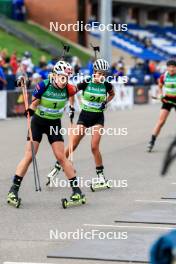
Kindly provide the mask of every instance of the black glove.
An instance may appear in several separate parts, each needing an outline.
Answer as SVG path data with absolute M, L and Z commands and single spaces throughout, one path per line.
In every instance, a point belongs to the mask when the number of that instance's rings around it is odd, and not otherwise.
M 15 86 L 18 87 L 22 87 L 23 84 L 24 86 L 25 78 L 23 75 L 22 75 L 18 76 L 18 77 L 15 82 Z
M 25 109 L 24 116 L 27 117 L 28 115 L 29 112 L 30 117 L 34 115 L 35 111 L 33 109 L 29 108 L 26 110 Z
M 72 121 L 74 119 L 74 115 L 75 111 L 74 107 L 70 105 L 69 108 L 69 117 Z
M 100 107 L 100 110 L 104 110 L 106 107 L 107 102 L 106 101 L 102 103 Z

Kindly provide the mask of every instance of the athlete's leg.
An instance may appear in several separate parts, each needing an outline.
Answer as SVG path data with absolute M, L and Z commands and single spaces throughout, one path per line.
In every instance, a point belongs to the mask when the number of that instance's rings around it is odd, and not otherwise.
M 92 130 L 93 132 L 93 133 L 91 141 L 91 150 L 94 157 L 95 162 L 96 166 L 97 167 L 102 166 L 102 154 L 101 156 L 99 145 L 100 145 L 101 135 L 99 130 L 104 127 L 101 125 L 98 125 L 94 126 Z
M 75 131 L 76 132 L 70 135 L 72 142 L 72 150 L 74 151 L 77 147 L 79 144 L 81 140 L 84 136 L 85 135 L 85 131 L 86 127 L 82 125 L 78 124 L 76 127 Z M 69 146 L 67 146 L 65 150 L 65 154 L 67 158 L 69 155 Z
M 16 175 L 21 176 L 19 177 L 24 177 L 28 169 L 28 168 L 32 161 L 32 154 L 31 147 L 31 143 L 29 140 L 26 145 L 25 154 L 23 159 L 21 160 L 16 169 Z M 35 154 L 37 153 L 39 146 L 39 142 L 35 141 L 33 143 L 34 146 Z
M 74 169 L 72 165 L 68 159 L 66 157 L 64 153 L 64 143 L 61 141 L 56 142 L 52 143 L 52 149 L 57 160 L 64 170 L 65 173 L 68 179 L 70 179 L 74 177 L 75 176 Z
M 165 123 L 167 119 L 170 112 L 171 111 L 169 111 L 165 109 L 161 109 L 160 112 L 159 118 L 156 124 L 156 126 L 155 126 L 152 134 L 156 136 L 156 138 L 159 134 L 161 130 L 161 129 Z
M 86 128 L 82 125 L 80 125 L 78 124 L 75 128 L 74 126 L 75 136 L 74 134 L 70 135 L 72 142 L 70 140 L 70 142 L 72 145 L 72 150 L 74 151 L 78 145 L 80 141 L 84 136 L 84 132 Z M 51 179 L 57 176 L 59 173 L 61 169 L 61 165 L 57 159 L 57 163 L 56 161 L 54 168 L 51 171 L 47 176 L 48 178 L 48 183 L 47 181 L 46 185 L 49 185 Z M 65 154 L 68 159 L 68 157 L 70 152 L 69 147 L 68 145 L 65 150 Z
M 101 136 L 100 129 L 104 128 L 103 127 L 102 125 L 97 125 L 92 128 L 92 132 L 91 147 L 92 153 L 94 157 L 96 168 L 96 173 L 98 178 L 98 182 L 96 183 L 103 183 L 105 182 L 104 169 L 102 158 L 102 156 L 100 152 L 100 144 Z
M 17 167 L 15 175 L 13 181 L 13 183 L 9 191 L 7 201 L 12 204 L 17 205 L 18 201 L 19 201 L 18 196 L 18 192 L 22 181 L 32 160 L 31 142 L 29 140 L 26 145 L 25 153 L 24 157 L 20 162 Z M 37 153 L 39 145 L 39 142 L 35 141 L 33 142 L 34 146 L 35 153 Z
M 61 141 L 56 141 L 58 142 L 54 142 L 51 144 L 53 152 L 57 160 L 64 170 L 66 176 L 70 182 L 71 188 L 72 186 L 73 193 L 72 198 L 76 199 L 80 199 L 80 196 L 82 193 L 78 185 L 78 183 L 73 166 L 70 161 L 66 158 L 64 151 L 64 143 Z
M 168 109 L 161 108 L 159 118 L 153 130 L 151 138 L 148 144 L 147 148 L 149 152 L 153 149 L 156 139 L 160 132 L 167 119 L 170 112 L 170 110 Z

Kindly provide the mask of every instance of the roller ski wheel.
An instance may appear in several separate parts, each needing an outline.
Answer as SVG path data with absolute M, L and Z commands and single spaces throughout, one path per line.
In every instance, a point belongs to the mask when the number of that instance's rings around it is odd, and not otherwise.
M 91 191 L 94 192 L 97 190 L 109 189 L 110 187 L 108 180 L 104 181 L 106 182 L 95 183 L 97 184 L 91 184 L 90 187 Z
M 74 198 L 75 194 L 73 197 L 73 194 L 70 198 L 70 200 L 68 200 L 65 198 L 61 199 L 62 205 L 63 208 L 66 209 L 68 207 L 81 205 L 86 203 L 86 199 L 85 195 L 80 195 L 80 193 L 78 198 Z
M 9 193 L 7 200 L 7 202 L 8 204 L 13 206 L 17 208 L 19 208 L 21 204 L 21 198 L 19 198 L 13 193 Z
M 65 210 L 67 207 L 68 200 L 65 198 L 61 200 L 62 204 L 62 206 Z

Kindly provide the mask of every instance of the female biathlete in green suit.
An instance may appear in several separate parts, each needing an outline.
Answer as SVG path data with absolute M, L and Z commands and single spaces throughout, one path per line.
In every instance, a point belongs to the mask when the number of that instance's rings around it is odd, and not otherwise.
M 92 153 L 94 157 L 96 168 L 97 179 L 102 183 L 106 182 L 104 175 L 104 168 L 102 158 L 99 147 L 101 138 L 101 135 L 98 130 L 104 127 L 104 110 L 106 106 L 113 98 L 115 96 L 112 84 L 106 81 L 105 82 L 105 77 L 109 69 L 109 64 L 106 60 L 102 59 L 97 59 L 94 63 L 93 68 L 94 66 L 94 73 L 91 79 L 83 82 L 77 85 L 77 90 L 82 90 L 82 102 L 81 106 L 82 110 L 78 118 L 77 127 L 79 131 L 78 135 L 73 135 L 73 150 L 75 150 L 83 137 L 84 137 L 85 133 L 84 134 L 85 129 L 91 127 L 95 127 L 91 142 L 91 147 Z M 49 181 L 58 174 L 61 168 L 61 164 L 58 162 L 56 162 L 55 166 L 52 170 L 48 175 Z M 67 147 L 65 151 L 66 157 L 70 156 L 69 155 L 69 148 Z M 74 117 L 74 109 L 73 104 L 70 107 L 73 112 Z
M 58 61 L 54 67 L 53 72 L 51 75 L 51 78 L 40 82 L 36 87 L 33 93 L 33 97 L 31 105 L 27 111 L 32 117 L 31 123 L 31 127 L 34 144 L 35 153 L 37 153 L 42 137 L 44 133 L 47 135 L 49 143 L 50 143 L 54 154 L 57 160 L 62 167 L 66 175 L 70 182 L 73 192 L 71 199 L 75 200 L 79 200 L 82 196 L 80 188 L 78 187 L 77 180 L 73 166 L 70 162 L 66 157 L 64 153 L 64 144 L 62 136 L 60 132 L 61 124 L 61 120 L 64 110 L 64 109 L 69 97 L 74 95 L 76 92 L 76 88 L 68 83 L 68 78 L 72 70 L 71 66 L 66 62 L 62 61 Z M 31 145 L 28 137 L 28 141 L 26 145 L 25 155 L 16 168 L 16 172 L 14 177 L 13 184 L 10 189 L 7 200 L 9 204 L 17 205 L 19 201 L 18 194 L 21 183 L 25 175 L 32 160 Z M 58 133 L 51 133 L 50 129 L 52 125 L 53 131 L 58 131 Z

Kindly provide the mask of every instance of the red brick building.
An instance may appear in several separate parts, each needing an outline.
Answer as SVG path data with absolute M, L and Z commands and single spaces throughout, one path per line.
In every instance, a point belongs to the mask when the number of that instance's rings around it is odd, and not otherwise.
M 53 22 L 57 22 L 60 24 L 67 24 L 71 23 L 73 24 L 77 22 L 78 20 L 86 22 L 89 16 L 90 12 L 90 7 L 89 0 L 71 0 L 67 1 L 61 0 L 45 0 L 41 1 L 37 0 L 25 0 L 28 15 L 28 19 L 33 20 L 33 21 L 38 23 L 45 27 L 49 30 L 51 20 Z M 60 31 L 57 33 L 77 43 L 79 43 L 83 45 L 86 45 L 86 36 L 85 32 L 67 31 Z

